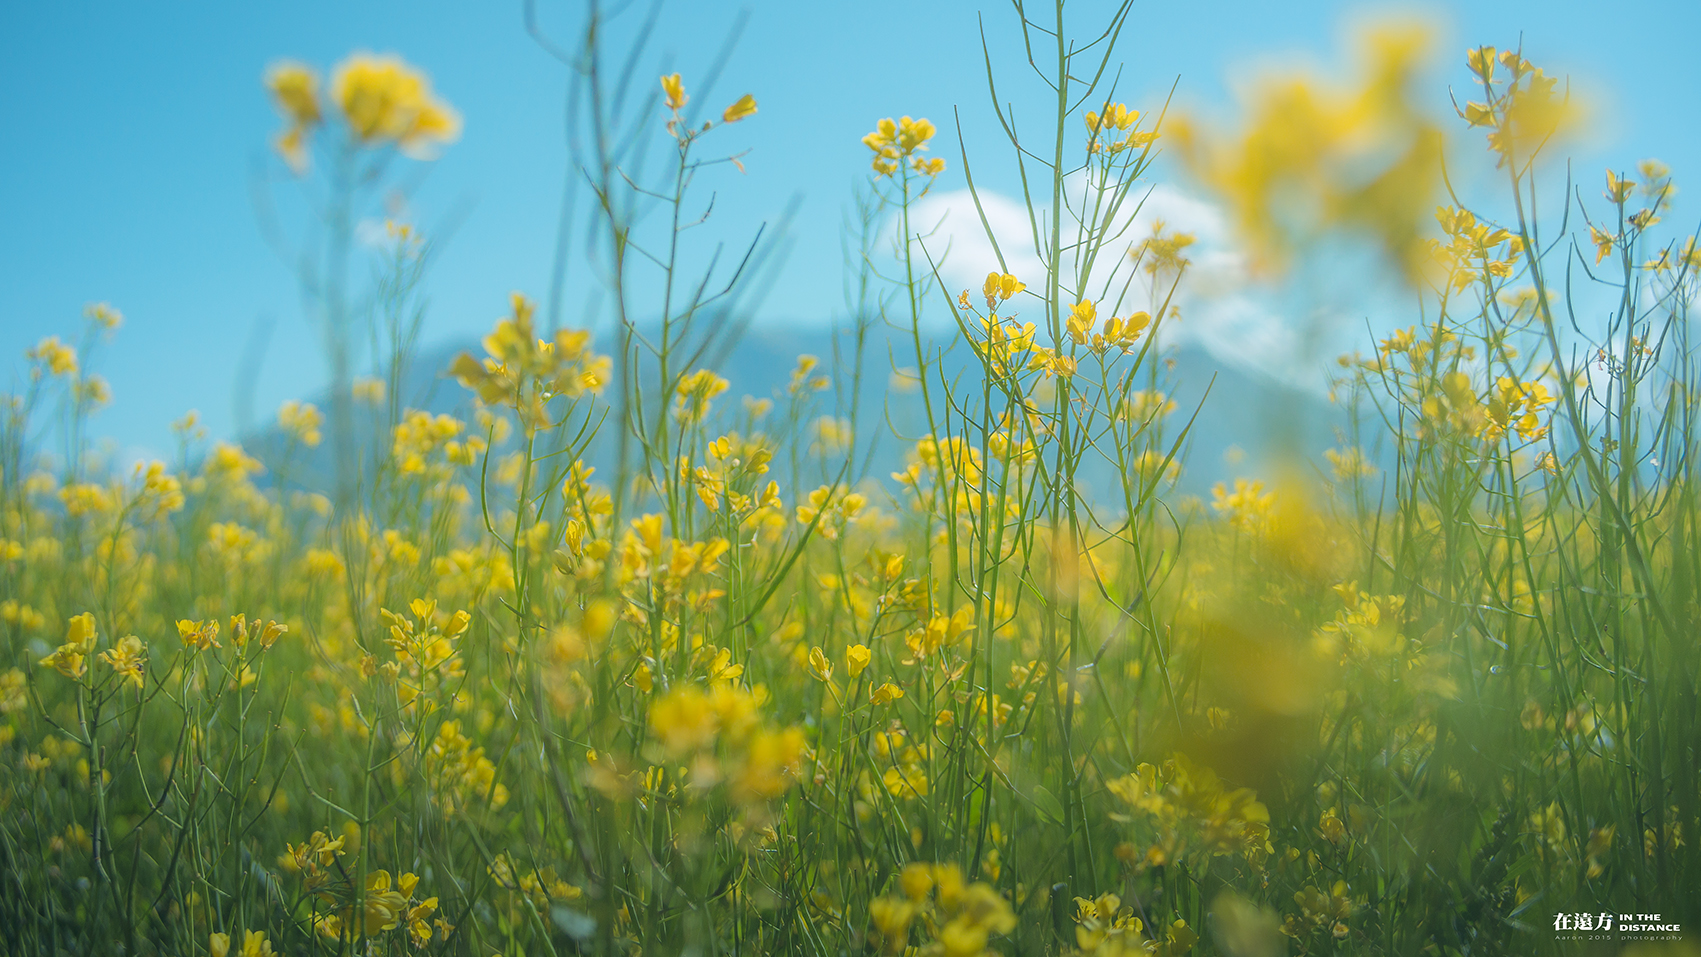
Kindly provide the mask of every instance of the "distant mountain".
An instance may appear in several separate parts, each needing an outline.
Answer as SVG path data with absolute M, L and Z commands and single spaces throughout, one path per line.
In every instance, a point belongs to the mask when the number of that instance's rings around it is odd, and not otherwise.
M 1263 375 L 1227 366 L 1200 348 L 1167 349 L 1156 365 L 1158 389 L 1167 393 L 1177 406 L 1166 426 L 1171 440 L 1191 421 L 1183 451 L 1182 491 L 1205 495 L 1214 483 L 1240 476 L 1267 477 L 1278 449 L 1297 446 L 1305 462 L 1321 463 L 1323 451 L 1339 444 L 1335 433 L 1348 425 L 1345 412 L 1318 395 L 1284 385 Z M 878 432 L 865 472 L 878 478 L 903 467 L 906 451 L 926 430 L 920 393 L 893 372 L 915 367 L 914 345 L 909 335 L 876 330 L 865 345 L 863 387 L 858 412 L 863 440 Z M 717 404 L 723 411 L 740 396 L 783 398 L 799 354 L 818 356 L 823 375 L 850 375 L 849 336 L 810 325 L 753 328 L 709 366 L 732 383 L 728 394 Z M 477 339 L 427 349 L 413 360 L 400 389 L 402 407 L 466 416 L 471 394 L 444 372 L 461 351 L 483 355 Z M 979 383 L 980 364 L 966 343 L 956 338 L 924 340 L 926 350 L 947 349 L 936 369 L 951 381 Z M 302 487 L 327 488 L 332 474 L 331 444 L 328 440 L 304 457 L 298 449 L 289 472 Z M 286 443 L 274 424 L 247 437 L 243 444 L 270 466 L 282 453 Z M 1082 469 L 1087 493 L 1115 485 L 1105 462 Z M 372 415 L 363 415 L 368 424 L 357 438 L 363 451 L 388 450 L 388 436 L 379 441 Z M 814 415 L 831 414 L 837 389 L 821 393 Z M 842 373 L 833 369 L 836 339 L 841 349 Z M 328 410 L 323 395 L 315 403 Z

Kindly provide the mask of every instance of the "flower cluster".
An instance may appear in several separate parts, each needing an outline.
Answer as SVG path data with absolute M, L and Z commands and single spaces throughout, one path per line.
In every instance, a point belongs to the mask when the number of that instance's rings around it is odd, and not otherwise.
M 1156 866 L 1185 859 L 1238 855 L 1260 868 L 1273 849 L 1270 843 L 1269 813 L 1250 788 L 1227 788 L 1214 771 L 1196 765 L 1184 754 L 1178 753 L 1160 767 L 1144 762 L 1132 773 L 1109 782 L 1108 788 L 1126 807 L 1139 813 L 1152 838 L 1145 851 L 1130 843 L 1118 847 L 1118 856 L 1134 867 Z
M 1212 508 L 1227 519 L 1231 526 L 1244 532 L 1253 533 L 1261 531 L 1266 527 L 1275 504 L 1276 496 L 1274 492 L 1266 492 L 1261 481 L 1236 478 L 1232 491 L 1219 481 L 1213 488 Z
M 439 909 L 438 897 L 420 898 L 416 893 L 420 880 L 415 873 L 403 873 L 393 877 L 388 870 L 376 869 L 368 874 L 358 910 L 354 901 L 346 901 L 334 913 L 314 915 L 314 925 L 320 935 L 331 940 L 341 939 L 345 934 L 357 934 L 370 939 L 402 927 L 414 948 L 422 947 L 433 939 L 446 940 L 455 927 L 443 919 L 432 917 Z M 334 907 L 338 902 L 335 895 L 322 891 L 317 896 Z
M 817 533 L 828 540 L 837 540 L 848 526 L 858 521 L 867 502 L 866 497 L 859 492 L 836 490 L 831 486 L 821 486 L 810 492 L 806 504 L 797 505 L 796 519 L 802 525 L 813 525 Z
M 1368 56 L 1365 81 L 1356 89 L 1339 89 L 1304 76 L 1270 77 L 1257 84 L 1248 122 L 1240 133 L 1215 138 L 1187 120 L 1173 124 L 1171 133 L 1186 164 L 1225 200 L 1252 250 L 1255 266 L 1266 272 L 1284 269 L 1294 250 L 1310 245 L 1328 229 L 1344 226 L 1371 234 L 1410 277 L 1416 276 L 1427 251 L 1418 226 L 1440 173 L 1442 132 L 1407 100 L 1407 89 L 1427 40 L 1415 29 L 1382 29 L 1357 44 Z
M 53 653 L 42 659 L 39 663 L 42 667 L 52 668 L 68 678 L 79 679 L 87 672 L 86 658 L 94 652 L 98 638 L 94 617 L 90 612 L 69 618 L 65 640 Z
M 322 439 L 321 428 L 323 424 L 323 415 L 315 405 L 294 400 L 288 400 L 280 408 L 278 414 L 278 425 L 290 439 L 310 448 L 318 445 Z
M 273 957 L 274 951 L 266 932 L 262 931 L 247 930 L 243 932 L 242 942 L 237 952 L 239 957 Z M 228 957 L 231 951 L 232 941 L 230 934 L 216 932 L 210 935 L 208 946 L 211 957 Z
M 612 361 L 589 351 L 590 332 L 560 329 L 551 342 L 535 338 L 531 319 L 536 306 L 517 292 L 512 298 L 512 316 L 499 321 L 494 331 L 482 341 L 488 357 L 481 361 L 464 352 L 451 364 L 450 371 L 464 386 L 476 392 L 485 405 L 512 408 L 517 412 L 523 428 L 530 434 L 551 424 L 549 405 L 556 397 L 571 400 L 600 391 L 610 372 Z
M 1504 228 L 1496 228 L 1478 221 L 1471 212 L 1448 206 L 1437 207 L 1436 218 L 1449 241 L 1445 244 L 1436 240 L 1429 241 L 1433 258 L 1444 268 L 1447 284 L 1457 290 L 1463 290 L 1474 282 L 1511 277 L 1523 250 L 1523 240 Z
M 321 101 L 318 77 L 310 67 L 296 62 L 281 62 L 270 69 L 265 82 L 286 125 L 275 145 L 297 173 L 306 170 L 307 148 L 312 133 L 321 126 L 329 109 L 334 109 L 355 142 L 366 147 L 393 146 L 416 158 L 431 158 L 436 146 L 456 140 L 462 123 L 456 111 L 434 95 L 426 76 L 397 57 L 356 52 L 333 70 L 328 104 Z
M 1282 933 L 1296 939 L 1304 939 L 1325 931 L 1335 940 L 1344 940 L 1351 932 L 1347 922 L 1356 908 L 1346 881 L 1336 881 L 1327 892 L 1310 885 L 1295 893 L 1294 899 L 1301 909 L 1299 914 L 1286 916 L 1281 927 Z
M 403 704 L 411 703 L 423 689 L 427 678 L 438 684 L 460 678 L 465 673 L 456 644 L 469 628 L 472 618 L 465 610 L 459 610 L 448 616 L 439 615 L 436 600 L 416 599 L 409 606 L 413 618 L 385 609 L 379 611 L 389 627 L 385 642 L 394 654 L 394 660 L 380 664 L 374 655 L 368 655 L 361 664 L 362 673 L 367 675 L 382 674 L 392 682 L 406 676 L 397 687 Z
M 454 815 L 479 807 L 498 809 L 507 803 L 509 795 L 507 787 L 496 780 L 496 768 L 482 746 L 478 746 L 462 732 L 460 721 L 451 720 L 443 723 L 425 751 L 422 764 L 426 779 L 432 783 L 434 801 L 446 815 Z
M 887 118 L 880 120 L 875 131 L 864 136 L 862 142 L 875 154 L 871 166 L 879 176 L 891 176 L 907 163 L 908 167 L 920 176 L 935 177 L 945 170 L 945 161 L 941 158 L 928 158 L 917 154 L 928 149 L 927 143 L 936 133 L 936 127 L 925 118 L 917 120 L 904 115 L 897 121 Z
M 803 731 L 797 727 L 775 728 L 766 725 L 758 711 L 765 697 L 759 692 L 746 691 L 730 681 L 717 681 L 707 688 L 683 683 L 650 703 L 649 724 L 663 754 L 669 761 L 684 762 L 685 785 L 700 793 L 724 784 L 729 797 L 748 811 L 760 811 L 766 802 L 785 793 L 795 782 L 807 747 Z
M 1095 328 L 1097 321 L 1097 308 L 1093 301 L 1085 300 L 1072 306 L 1066 324 L 1071 338 L 1076 344 L 1088 347 L 1096 354 L 1101 354 L 1111 347 L 1127 354 L 1151 323 L 1151 316 L 1144 311 L 1138 311 L 1126 318 L 1109 317 L 1104 320 L 1102 326 Z
M 1130 149 L 1144 149 L 1160 137 L 1156 130 L 1144 131 L 1137 129 L 1141 114 L 1139 110 L 1130 109 L 1124 104 L 1107 102 L 1100 111 L 1087 111 L 1083 118 L 1089 134 L 1088 153 L 1104 153 L 1113 156 Z M 1119 138 L 1117 134 L 1127 132 L 1126 136 Z
M 914 954 L 918 957 L 980 957 L 993 953 L 988 946 L 991 936 L 1009 934 L 1016 926 L 1016 918 L 1007 901 L 987 883 L 966 883 L 960 868 L 954 863 L 934 864 L 914 862 L 906 865 L 897 877 L 897 893 L 874 899 L 869 906 L 873 935 L 886 955 Z
M 1107 893 L 1093 899 L 1075 898 L 1075 937 L 1079 954 L 1090 954 L 1096 957 L 1178 957 L 1190 951 L 1199 938 L 1184 919 L 1177 919 L 1167 927 L 1154 929 L 1163 931 L 1160 938 L 1152 940 L 1144 939 L 1145 924 L 1115 893 Z
M 668 132 L 679 140 L 682 146 L 686 145 L 695 137 L 712 128 L 713 122 L 706 122 L 696 130 L 690 129 L 681 113 L 691 97 L 684 91 L 684 83 L 679 72 L 660 77 L 665 106 L 671 114 L 667 124 Z M 752 94 L 743 95 L 723 111 L 721 122 L 727 124 L 737 122 L 758 112 L 757 103 Z
M 1577 112 L 1569 98 L 1557 91 L 1557 78 L 1548 76 L 1514 50 L 1498 51 L 1493 47 L 1485 46 L 1467 50 L 1467 64 L 1485 93 L 1485 102 L 1468 102 L 1458 114 L 1473 126 L 1488 128 L 1488 148 L 1498 155 L 1498 165 L 1525 166 L 1548 141 L 1575 121 Z

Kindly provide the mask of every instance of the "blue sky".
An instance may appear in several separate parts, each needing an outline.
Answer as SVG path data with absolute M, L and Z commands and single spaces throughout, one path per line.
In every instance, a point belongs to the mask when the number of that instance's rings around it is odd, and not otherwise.
M 251 194 L 256 165 L 279 169 L 266 150 L 278 124 L 259 83 L 267 64 L 285 56 L 328 67 L 354 49 L 396 52 L 429 72 L 438 91 L 466 117 L 464 135 L 437 162 L 405 170 L 421 179 L 411 214 L 428 231 L 455 217 L 459 223 L 428 281 L 427 344 L 465 339 L 490 327 L 512 289 L 545 294 L 566 154 L 560 125 L 565 72 L 527 37 L 518 2 L 186 2 L 148 5 L 74 0 L 0 8 L 0 299 L 0 391 L 19 381 L 22 351 L 44 335 L 74 333 L 83 304 L 105 299 L 124 312 L 127 325 L 96 363 L 116 395 L 95 426 L 128 449 L 166 449 L 169 420 L 197 408 L 217 435 L 232 432 L 236 360 L 262 320 L 275 325 L 253 394 L 260 415 L 323 385 L 321 353 L 289 267 L 263 239 Z M 868 156 L 857 140 L 883 115 L 929 116 L 953 142 L 952 107 L 959 107 L 972 152 L 992 140 L 974 2 L 709 2 L 667 4 L 645 70 L 701 76 L 735 16 L 747 11 L 748 24 L 715 99 L 755 93 L 762 112 L 724 133 L 728 149 L 749 149 L 746 174 L 714 173 L 715 236 L 735 244 L 800 199 L 786 267 L 762 305 L 758 321 L 828 323 L 842 310 L 839 226 Z M 1701 24 L 1696 3 L 1644 2 L 1631 14 L 1609 14 L 1597 3 L 1508 1 L 1394 9 L 1423 12 L 1439 27 L 1440 62 L 1426 94 L 1443 110 L 1448 83 L 1464 90 L 1461 49 L 1479 43 L 1514 46 L 1587 93 L 1596 110 L 1593 134 L 1572 150 L 1590 196 L 1606 162 L 1625 168 L 1650 155 L 1668 162 L 1681 185 L 1701 163 L 1691 46 Z M 1234 84 L 1271 56 L 1338 62 L 1346 24 L 1387 9 L 1340 2 L 1198 2 L 1139 6 L 1119 51 L 1128 102 L 1155 106 L 1177 78 L 1182 102 L 1224 109 Z M 580 4 L 539 1 L 546 27 L 564 38 L 578 21 Z M 1013 21 L 1007 4 L 986 3 L 987 30 L 1007 40 Z M 1109 4 L 1077 2 L 1069 8 L 1083 32 Z M 273 190 L 286 214 L 302 205 L 287 181 Z M 987 186 L 1009 190 L 1011 180 L 983 159 Z M 1039 99 L 1006 81 L 1019 109 Z M 941 189 L 962 186 L 955 162 Z M 1011 76 L 1022 65 L 1001 54 Z

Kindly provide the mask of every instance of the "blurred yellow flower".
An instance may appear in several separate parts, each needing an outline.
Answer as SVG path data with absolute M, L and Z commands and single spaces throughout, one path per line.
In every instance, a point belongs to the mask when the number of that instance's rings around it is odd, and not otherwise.
M 665 95 L 666 106 L 672 111 L 676 113 L 682 109 L 690 98 L 684 91 L 680 73 L 674 73 L 662 76 L 660 81 Z
M 265 83 L 286 123 L 286 127 L 276 140 L 276 146 L 286 161 L 298 174 L 306 170 L 307 163 L 307 142 L 312 130 L 320 124 L 322 116 L 318 93 L 318 78 L 308 66 L 292 61 L 283 61 L 272 66 L 266 75 Z
M 47 336 L 25 353 L 27 359 L 38 365 L 31 373 L 39 379 L 44 369 L 48 374 L 57 376 L 74 374 L 78 369 L 77 355 L 75 349 L 62 343 L 57 336 Z
M 426 76 L 397 57 L 360 53 L 353 54 L 336 67 L 329 92 L 354 137 L 365 146 L 394 145 L 407 155 L 430 159 L 436 146 L 454 141 L 460 133 L 461 118 L 450 106 L 434 96 Z
M 905 693 L 903 689 L 887 681 L 870 692 L 870 702 L 875 705 L 881 705 L 888 704 L 903 697 Z
M 723 112 L 723 122 L 728 123 L 736 122 L 754 114 L 758 111 L 755 98 L 750 94 L 744 94 Z
M 117 329 L 123 322 L 123 314 L 106 302 L 99 302 L 87 305 L 84 310 L 84 315 L 87 320 L 109 332 Z
M 294 440 L 308 447 L 316 447 L 321 441 L 320 427 L 323 423 L 323 416 L 316 406 L 294 400 L 288 400 L 280 408 L 278 414 L 278 422 L 281 429 Z
M 1296 251 L 1333 227 L 1359 228 L 1374 235 L 1410 279 L 1426 257 L 1420 227 L 1440 175 L 1442 131 L 1408 102 L 1407 89 L 1427 42 L 1427 32 L 1412 25 L 1377 29 L 1356 46 L 1365 54 L 1364 79 L 1357 89 L 1339 89 L 1303 76 L 1265 78 L 1257 85 L 1245 127 L 1227 136 L 1212 134 L 1185 118 L 1175 123 L 1173 132 L 1186 165 L 1226 202 L 1252 252 L 1254 267 L 1266 272 L 1281 271 Z
M 1492 46 L 1467 50 L 1467 65 L 1476 76 L 1487 102 L 1470 102 L 1458 112 L 1471 126 L 1488 128 L 1488 148 L 1499 155 L 1497 166 L 1513 165 L 1519 173 L 1556 136 L 1576 125 L 1583 113 L 1568 91 L 1562 95 L 1557 92 L 1557 78 L 1548 76 L 1514 51 L 1497 51 Z M 1507 70 L 1504 75 L 1497 74 L 1496 62 Z

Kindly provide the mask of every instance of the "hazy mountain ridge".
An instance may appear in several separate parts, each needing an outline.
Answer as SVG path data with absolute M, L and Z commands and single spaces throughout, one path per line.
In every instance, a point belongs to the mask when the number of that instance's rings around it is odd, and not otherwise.
M 1183 470 L 1179 485 L 1184 492 L 1206 495 L 1213 484 L 1239 476 L 1268 477 L 1273 442 L 1296 442 L 1307 462 L 1321 462 L 1323 451 L 1339 444 L 1335 431 L 1347 427 L 1347 412 L 1316 394 L 1286 386 L 1264 375 L 1228 366 L 1198 347 L 1167 348 L 1159 361 L 1158 387 L 1177 403 L 1166 430 L 1172 441 L 1192 420 L 1182 455 Z M 927 429 L 919 392 L 894 375 L 894 369 L 914 370 L 914 346 L 908 334 L 874 330 L 865 345 L 862 387 L 858 412 L 862 437 L 859 467 L 872 440 L 866 473 L 880 479 L 903 467 L 907 451 Z M 852 345 L 847 334 L 827 328 L 784 328 L 752 328 L 712 368 L 732 385 L 716 405 L 721 414 L 734 410 L 741 397 L 783 399 L 799 355 L 815 355 L 821 362 L 819 372 L 835 379 L 851 375 Z M 484 354 L 477 339 L 424 349 L 409 365 L 400 390 L 402 408 L 468 417 L 472 395 L 445 371 L 459 353 Z M 978 382 L 980 366 L 968 344 L 953 335 L 953 341 L 923 339 L 927 350 L 946 349 L 934 368 L 953 382 Z M 294 449 L 290 472 L 305 487 L 325 488 L 333 468 L 329 440 L 313 450 Z M 243 444 L 270 466 L 286 451 L 287 439 L 274 423 L 247 436 Z M 378 428 L 373 416 L 361 415 L 359 448 L 388 451 L 389 440 L 372 434 Z M 836 381 L 815 399 L 810 418 L 834 414 L 835 396 L 850 383 Z M 1082 471 L 1088 494 L 1115 484 L 1106 462 Z M 833 369 L 837 338 L 843 370 Z M 603 442 L 591 457 L 601 459 L 610 443 Z M 321 395 L 314 400 L 323 410 L 329 405 Z

